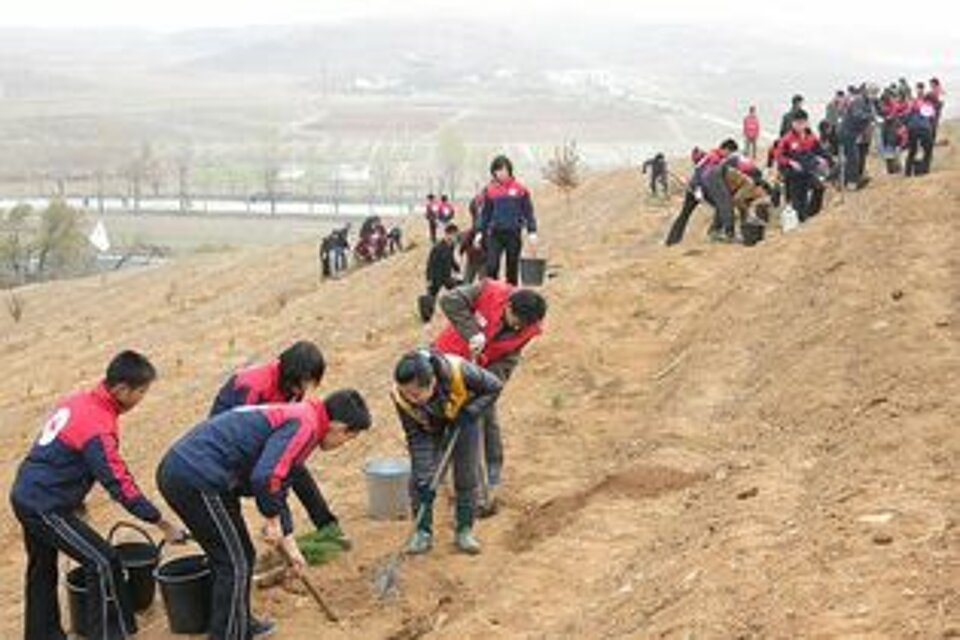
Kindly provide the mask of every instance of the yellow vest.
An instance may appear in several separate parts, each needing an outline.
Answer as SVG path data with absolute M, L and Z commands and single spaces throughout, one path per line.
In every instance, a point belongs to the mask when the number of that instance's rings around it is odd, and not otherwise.
M 453 423 L 462 408 L 469 399 L 469 392 L 465 383 L 463 369 L 464 359 L 454 355 L 443 355 L 450 365 L 451 375 L 449 391 L 449 395 L 444 406 L 444 418 Z M 393 399 L 403 412 L 411 417 L 423 427 L 430 427 L 430 416 L 423 409 L 412 404 L 406 400 L 400 392 L 398 387 L 395 387 L 392 394 Z

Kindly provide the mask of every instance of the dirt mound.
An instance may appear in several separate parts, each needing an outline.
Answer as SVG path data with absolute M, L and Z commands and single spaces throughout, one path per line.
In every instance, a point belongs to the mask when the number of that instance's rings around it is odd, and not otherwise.
M 0 363 L 7 382 L 0 390 L 1 485 L 5 490 L 45 411 L 60 392 L 95 380 L 108 355 L 123 347 L 143 348 L 157 363 L 161 376 L 141 407 L 124 420 L 124 453 L 149 492 L 155 464 L 169 443 L 203 416 L 226 373 L 240 364 L 274 354 L 295 338 L 315 338 L 328 355 L 328 388 L 356 385 L 368 393 L 377 424 L 367 437 L 310 461 L 356 549 L 311 574 L 345 623 L 327 626 L 307 597 L 279 589 L 255 594 L 254 609 L 277 618 L 284 637 L 377 638 L 897 637 L 948 638 L 960 631 L 958 494 L 960 330 L 960 173 L 955 144 L 938 148 L 934 174 L 917 180 L 877 175 L 867 191 L 831 197 L 823 214 L 789 236 L 771 229 L 768 241 L 754 248 L 708 245 L 701 239 L 707 216 L 698 213 L 685 246 L 665 250 L 660 241 L 679 202 L 648 203 L 640 176 L 630 171 L 590 178 L 575 192 L 570 208 L 550 189 L 535 194 L 543 228 L 541 249 L 551 263 L 548 330 L 529 350 L 501 400 L 506 443 L 505 510 L 476 526 L 484 554 L 473 559 L 455 553 L 446 505 L 440 510 L 433 553 L 404 562 L 398 597 L 379 603 L 372 592 L 373 567 L 402 544 L 410 524 L 366 520 L 362 464 L 372 456 L 404 455 L 404 440 L 388 396 L 394 358 L 425 339 L 414 306 L 422 285 L 423 247 L 333 282 L 317 283 L 312 245 L 198 257 L 157 269 L 26 288 L 22 321 L 0 316 Z M 0 525 L 4 550 L 0 599 L 7 604 L 0 637 L 20 636 L 23 559 L 17 525 L 9 515 Z M 97 526 L 127 517 L 98 492 L 89 509 Z M 157 606 L 143 621 L 143 640 L 169 638 Z
M 507 538 L 506 547 L 517 553 L 522 553 L 530 550 L 543 539 L 557 535 L 567 526 L 576 521 L 579 512 L 593 500 L 615 498 L 637 500 L 657 497 L 666 493 L 683 489 L 707 477 L 700 473 L 689 473 L 662 466 L 640 466 L 608 476 L 588 489 L 553 498 L 532 508 L 526 508 Z

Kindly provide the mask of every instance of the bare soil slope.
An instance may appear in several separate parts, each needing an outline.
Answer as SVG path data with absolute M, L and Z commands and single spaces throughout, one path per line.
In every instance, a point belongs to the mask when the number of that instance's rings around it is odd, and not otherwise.
M 414 312 L 424 257 L 423 247 L 335 282 L 317 284 L 311 245 L 191 258 L 167 267 L 24 289 L 24 320 L 0 319 L 0 424 L 4 458 L 0 486 L 4 492 L 45 411 L 60 392 L 94 380 L 110 353 L 125 346 L 143 349 L 155 359 L 163 375 L 141 409 L 125 420 L 124 453 L 148 490 L 156 463 L 169 442 L 204 415 L 213 394 L 231 367 L 272 354 L 294 338 L 314 337 L 331 357 L 327 387 L 358 385 L 375 401 L 377 428 L 363 441 L 311 460 L 358 548 L 312 575 L 344 620 L 339 628 L 324 623 L 307 598 L 281 590 L 256 593 L 256 608 L 278 617 L 283 638 L 475 638 L 954 637 L 960 635 L 960 556 L 958 526 L 960 265 L 960 167 L 954 146 L 940 148 L 934 175 L 914 180 L 881 177 L 864 193 L 849 194 L 800 231 L 751 248 L 706 245 L 697 232 L 682 247 L 668 251 L 659 243 L 677 202 L 666 208 L 643 199 L 639 176 L 627 172 L 591 178 L 575 195 L 570 209 L 549 189 L 536 194 L 554 276 L 545 288 L 551 304 L 548 332 L 530 351 L 502 400 L 508 457 L 506 509 L 478 527 L 485 553 L 475 560 L 454 554 L 444 527 L 434 554 L 405 563 L 401 597 L 381 604 L 371 595 L 371 570 L 402 541 L 410 524 L 368 522 L 361 465 L 368 456 L 403 453 L 402 438 L 387 397 L 394 358 L 423 339 Z M 9 513 L 0 525 L 2 637 L 19 636 L 23 561 L 17 525 Z M 143 639 L 168 638 L 159 603 L 144 620 Z M 98 492 L 92 499 L 94 517 L 105 525 L 122 515 Z

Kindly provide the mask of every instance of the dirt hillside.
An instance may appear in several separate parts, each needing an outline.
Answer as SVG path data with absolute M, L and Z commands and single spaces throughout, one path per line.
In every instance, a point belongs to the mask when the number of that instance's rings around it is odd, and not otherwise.
M 162 376 L 143 405 L 124 421 L 124 453 L 151 495 L 155 465 L 168 443 L 204 415 L 215 390 L 232 367 L 273 354 L 296 337 L 316 339 L 330 358 L 326 388 L 357 385 L 374 401 L 377 426 L 366 439 L 311 460 L 357 549 L 312 575 L 344 620 L 341 628 L 326 625 L 305 597 L 280 590 L 256 593 L 255 608 L 279 619 L 282 638 L 793 638 L 797 637 L 942 638 L 960 636 L 960 432 L 960 315 L 960 167 L 953 128 L 950 147 L 939 147 L 933 175 L 915 180 L 879 176 L 867 191 L 832 199 L 823 215 L 793 234 L 772 231 L 769 241 L 755 248 L 707 245 L 696 227 L 682 246 L 666 250 L 660 242 L 679 201 L 666 206 L 647 200 L 637 171 L 591 177 L 576 193 L 570 209 L 548 188 L 536 193 L 543 249 L 551 261 L 549 330 L 531 349 L 501 401 L 507 451 L 506 509 L 477 528 L 485 552 L 476 560 L 456 555 L 442 526 L 434 554 L 405 563 L 401 596 L 383 604 L 372 598 L 372 567 L 404 540 L 409 524 L 369 522 L 361 466 L 370 456 L 403 454 L 403 440 L 387 396 L 395 357 L 423 340 L 414 312 L 426 249 L 419 248 L 335 282 L 318 284 L 311 245 L 195 257 L 165 267 L 22 289 L 23 320 L 0 316 L 0 414 L 4 493 L 47 408 L 60 392 L 94 381 L 110 354 L 123 347 L 141 348 L 156 361 Z M 0 637 L 19 637 L 23 560 L 16 523 L 9 511 L 1 524 Z M 93 516 L 104 531 L 120 514 L 99 491 L 92 496 Z M 159 602 L 143 621 L 147 640 L 168 638 Z

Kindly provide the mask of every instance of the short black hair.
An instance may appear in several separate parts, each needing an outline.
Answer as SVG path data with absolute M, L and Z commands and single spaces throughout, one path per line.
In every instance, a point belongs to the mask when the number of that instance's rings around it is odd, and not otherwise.
M 344 423 L 349 431 L 361 431 L 369 429 L 372 423 L 371 415 L 363 397 L 356 389 L 341 389 L 333 392 L 325 397 L 323 402 L 330 420 Z
M 547 311 L 547 303 L 544 297 L 537 292 L 530 289 L 519 289 L 510 294 L 509 301 L 510 308 L 517 317 L 525 326 L 529 326 L 543 320 Z
M 442 194 L 441 197 L 441 201 L 446 202 L 450 199 L 449 198 L 448 195 L 444 194 Z
M 734 153 L 738 151 L 739 147 L 737 142 L 733 138 L 728 138 L 723 141 L 719 147 L 729 152 Z
M 428 201 L 429 200 L 432 200 L 436 198 L 435 194 L 431 193 L 430 192 L 427 196 Z
M 800 94 L 795 94 L 792 98 L 792 102 L 793 104 L 797 104 L 804 101 L 804 97 Z
M 459 232 L 459 228 L 455 223 L 451 223 L 446 225 L 444 229 L 445 234 L 455 234 Z
M 795 112 L 793 116 L 792 121 L 796 122 L 797 121 L 802 121 L 809 120 L 809 115 L 804 109 L 800 109 Z
M 279 358 L 279 385 L 281 392 L 290 400 L 294 391 L 308 381 L 320 383 L 325 372 L 326 365 L 324 357 L 318 347 L 310 341 L 298 341 L 282 352 Z
M 500 169 L 506 169 L 509 175 L 513 176 L 514 169 L 512 163 L 508 157 L 504 155 L 498 155 L 492 160 L 490 167 L 490 173 L 493 174 Z
M 394 379 L 396 383 L 404 385 L 416 382 L 418 387 L 425 388 L 434 380 L 435 375 L 428 352 L 417 350 L 406 353 L 397 363 L 394 373 Z
M 108 365 L 105 376 L 106 387 L 111 388 L 124 383 L 132 389 L 140 389 L 152 383 L 157 377 L 156 369 L 146 356 L 131 350 L 125 350 L 115 356 Z

